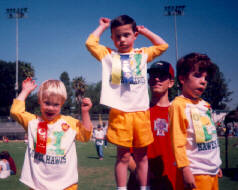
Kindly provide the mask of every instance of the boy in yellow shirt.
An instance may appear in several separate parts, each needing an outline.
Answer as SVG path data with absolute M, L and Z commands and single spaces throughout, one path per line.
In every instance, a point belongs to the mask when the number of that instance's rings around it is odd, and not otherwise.
M 208 81 L 215 71 L 215 67 L 208 56 L 204 54 L 192 53 L 183 57 L 178 61 L 176 66 L 177 70 L 177 78 L 182 90 L 182 94 L 174 99 L 169 109 L 169 114 L 171 130 L 172 142 L 176 161 L 178 168 L 182 170 L 185 189 L 202 190 L 218 190 L 218 177 L 222 177 L 222 173 L 220 169 L 221 162 L 220 155 L 220 150 L 216 131 L 216 127 L 211 116 L 212 111 L 210 104 L 200 98 L 207 86 Z
M 82 115 L 82 124 L 80 121 L 69 116 L 65 116 L 60 114 L 61 109 L 67 97 L 66 89 L 63 83 L 58 80 L 48 80 L 41 84 L 38 93 L 38 101 L 40 105 L 41 116 L 30 113 L 25 110 L 25 101 L 28 96 L 37 86 L 31 78 L 28 78 L 22 82 L 22 90 L 16 99 L 14 99 L 11 109 L 11 116 L 21 124 L 28 134 L 28 142 L 23 166 L 20 181 L 32 189 L 47 190 L 63 189 L 70 190 L 78 190 L 78 180 L 77 159 L 75 139 L 84 142 L 88 141 L 90 139 L 92 131 L 92 124 L 90 118 L 89 111 L 92 105 L 90 98 L 84 98 L 81 105 Z
M 148 162 L 146 154 L 148 145 L 153 142 L 153 136 L 150 128 L 149 105 L 147 78 L 147 63 L 151 61 L 158 56 L 168 48 L 168 44 L 161 38 L 159 36 L 143 26 L 137 26 L 134 20 L 127 15 L 122 15 L 112 20 L 105 18 L 101 18 L 98 26 L 88 38 L 86 42 L 86 45 L 91 54 L 97 58 L 102 64 L 102 86 L 100 103 L 105 105 L 111 107 L 109 118 L 109 122 L 107 136 L 108 141 L 117 145 L 117 161 L 115 167 L 115 173 L 118 190 L 125 190 L 127 181 L 127 171 L 130 155 L 130 147 L 133 147 L 133 150 L 137 164 L 137 171 L 141 187 L 141 190 L 146 190 L 147 178 Z M 99 39 L 102 34 L 110 25 L 111 31 L 111 37 L 117 50 L 112 49 L 99 44 Z M 139 34 L 143 35 L 151 41 L 153 45 L 149 47 L 134 49 L 134 42 Z

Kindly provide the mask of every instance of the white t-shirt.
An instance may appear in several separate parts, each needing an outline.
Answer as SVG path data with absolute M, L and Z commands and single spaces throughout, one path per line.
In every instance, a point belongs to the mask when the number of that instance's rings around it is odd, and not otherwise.
M 168 44 L 159 45 L 143 48 L 137 49 L 133 49 L 127 53 L 120 53 L 116 51 L 99 44 L 99 39 L 93 35 L 90 35 L 86 43 L 88 49 L 102 64 L 102 85 L 100 103 L 105 105 L 125 112 L 129 112 L 144 111 L 149 108 L 149 101 L 147 79 L 147 63 L 151 61 L 162 53 L 168 48 Z
M 2 160 L 0 160 L 0 178 L 3 179 L 4 179 L 10 176 L 10 166 L 8 161 L 4 159 Z

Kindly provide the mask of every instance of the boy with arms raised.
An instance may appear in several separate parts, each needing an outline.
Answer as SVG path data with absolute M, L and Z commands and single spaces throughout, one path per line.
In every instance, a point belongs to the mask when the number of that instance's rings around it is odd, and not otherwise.
M 148 145 L 153 142 L 153 136 L 150 129 L 149 114 L 149 102 L 147 86 L 147 62 L 151 61 L 157 56 L 158 56 L 168 48 L 166 42 L 157 35 L 143 26 L 137 26 L 134 20 L 130 17 L 126 15 L 122 15 L 111 21 L 109 18 L 100 18 L 99 25 L 86 41 L 86 45 L 88 49 L 98 60 L 102 62 L 102 79 L 101 104 L 111 107 L 108 126 L 107 139 L 112 143 L 117 144 L 117 161 L 115 165 L 115 173 L 117 185 L 117 189 L 124 190 L 126 189 L 127 176 L 127 170 L 130 157 L 130 146 L 134 149 L 135 160 L 137 164 L 137 172 L 141 187 L 141 189 L 146 189 L 147 179 L 148 162 L 146 154 Z M 104 46 L 99 44 L 99 39 L 102 34 L 110 25 L 111 29 L 111 37 L 117 50 L 113 50 Z M 153 46 L 146 48 L 134 49 L 134 42 L 139 34 L 142 34 L 152 42 Z
M 21 124 L 28 133 L 28 143 L 24 163 L 20 180 L 22 182 L 32 189 L 49 190 L 61 189 L 72 190 L 78 189 L 78 180 L 77 159 L 75 139 L 85 142 L 91 138 L 92 125 L 89 114 L 89 110 L 92 105 L 90 98 L 84 98 L 81 105 L 82 115 L 82 124 L 80 121 L 69 116 L 65 116 L 60 114 L 61 109 L 67 97 L 66 89 L 63 83 L 58 80 L 48 80 L 41 84 L 38 93 L 38 101 L 40 105 L 41 117 L 30 113 L 25 110 L 25 101 L 28 96 L 37 86 L 31 78 L 28 78 L 22 82 L 22 90 L 16 99 L 14 99 L 11 109 L 11 116 Z
M 221 162 L 220 155 L 220 150 L 217 137 L 216 128 L 211 116 L 212 111 L 209 103 L 200 98 L 202 94 L 205 90 L 209 79 L 215 71 L 215 67 L 208 56 L 204 54 L 195 53 L 191 53 L 180 59 L 177 63 L 177 77 L 183 93 L 173 101 L 169 109 L 169 114 L 171 130 L 172 142 L 177 165 L 182 171 L 184 183 L 186 189 L 207 190 L 218 190 L 218 177 L 222 177 L 222 173 L 220 169 Z

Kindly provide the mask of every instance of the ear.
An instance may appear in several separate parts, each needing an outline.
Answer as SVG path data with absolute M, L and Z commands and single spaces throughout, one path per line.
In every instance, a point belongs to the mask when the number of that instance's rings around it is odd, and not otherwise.
M 183 76 L 179 76 L 178 78 L 180 83 L 183 85 L 185 80 L 185 77 Z
M 174 79 L 170 79 L 168 87 L 171 88 L 173 87 L 174 83 Z
M 135 37 L 138 38 L 136 37 L 140 34 L 138 32 L 134 32 Z

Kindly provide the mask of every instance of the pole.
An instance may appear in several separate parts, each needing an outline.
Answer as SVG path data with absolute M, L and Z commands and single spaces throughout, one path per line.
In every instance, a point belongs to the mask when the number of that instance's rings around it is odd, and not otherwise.
M 16 94 L 16 98 L 18 95 L 18 16 L 16 16 L 16 81 L 15 86 Z
M 18 48 L 19 41 L 18 32 L 19 34 L 18 27 L 18 23 L 20 18 L 25 18 L 25 14 L 27 13 L 28 8 L 7 8 L 6 11 L 7 14 L 9 19 L 15 18 L 16 20 L 16 78 L 15 85 L 16 97 L 18 96 L 19 82 L 19 60 L 18 62 L 19 58 L 19 46 Z
M 175 38 L 176 52 L 176 63 L 178 60 L 178 48 L 177 35 L 176 21 L 176 14 L 174 14 L 174 26 L 175 34 Z

